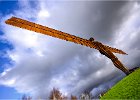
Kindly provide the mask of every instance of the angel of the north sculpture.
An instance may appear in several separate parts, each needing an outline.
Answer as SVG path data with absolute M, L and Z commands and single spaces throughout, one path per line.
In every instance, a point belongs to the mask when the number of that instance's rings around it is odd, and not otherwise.
M 97 41 L 96 41 L 92 38 L 88 39 L 90 40 L 85 39 L 72 35 L 69 34 L 64 32 L 53 29 L 45 26 L 41 25 L 25 20 L 21 19 L 22 18 L 11 17 L 11 18 L 5 21 L 5 23 L 10 25 L 18 27 L 32 31 L 39 33 L 40 33 L 51 36 L 57 38 L 72 42 L 86 46 L 92 48 L 99 50 L 100 53 L 104 55 L 110 59 L 111 59 L 111 60 L 116 67 L 122 71 L 127 75 L 130 73 L 129 69 L 126 68 L 118 59 L 113 53 L 126 54 L 126 53 L 121 50 L 114 48 L 104 45 L 101 43 Z

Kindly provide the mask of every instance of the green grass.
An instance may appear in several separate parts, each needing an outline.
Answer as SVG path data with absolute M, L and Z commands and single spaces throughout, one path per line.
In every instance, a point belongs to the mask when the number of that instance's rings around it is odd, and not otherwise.
M 131 99 L 135 100 L 133 99 L 138 99 L 140 100 L 140 68 L 138 69 L 134 72 L 129 75 L 123 79 L 114 86 L 105 94 L 103 94 L 105 95 L 101 97 L 101 100 L 104 99 Z

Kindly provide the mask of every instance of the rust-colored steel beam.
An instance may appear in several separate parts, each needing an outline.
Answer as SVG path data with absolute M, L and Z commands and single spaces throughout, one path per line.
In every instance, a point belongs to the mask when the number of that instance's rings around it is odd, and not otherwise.
M 92 48 L 98 49 L 94 43 L 86 39 L 85 39 L 72 35 L 69 34 L 61 31 L 56 30 L 52 28 L 51 28 L 41 25 L 25 20 L 24 20 L 20 18 L 15 17 L 11 17 L 11 18 L 5 21 L 5 23 L 10 25 L 18 27 L 32 31 L 39 33 L 40 33 L 54 37 L 64 40 L 72 42 L 86 46 Z M 126 54 L 124 51 L 114 48 L 104 45 L 106 48 L 112 52 L 122 54 Z

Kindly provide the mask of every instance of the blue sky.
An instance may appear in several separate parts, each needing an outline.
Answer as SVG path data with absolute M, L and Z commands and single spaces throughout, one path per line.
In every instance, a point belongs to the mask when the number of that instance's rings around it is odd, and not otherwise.
M 4 30 L 0 27 L 1 30 L 0 31 L 0 72 L 1 74 L 4 70 L 5 68 L 6 70 L 8 64 L 9 66 L 13 64 L 11 59 L 10 58 L 6 56 L 7 50 L 12 50 L 14 48 L 12 44 L 5 39 L 2 38 L 3 34 L 4 35 L 3 31 L 1 31 L 2 30 Z M 21 99 L 24 94 L 22 93 L 16 92 L 18 91 L 14 89 L 14 88 L 2 85 L 0 85 L 0 91 L 1 91 L 0 95 L 0 99 Z M 0 17 L 5 16 L 11 13 L 13 13 L 13 11 L 19 8 L 18 3 L 17 5 L 18 1 L 14 0 L 15 1 L 0 1 L 0 15 L 1 15 Z
M 7 41 L 2 39 L 1 37 L 0 39 L 0 56 L 1 54 L 0 59 L 0 73 L 4 71 L 4 66 L 7 64 L 11 64 L 11 60 L 7 57 L 5 57 L 5 55 L 6 51 L 13 48 L 12 44 L 11 44 Z M 0 95 L 0 99 L 13 99 L 17 98 L 17 99 L 22 97 L 22 94 L 18 93 L 17 92 L 14 88 L 7 87 L 2 85 L 0 85 L 0 93 L 1 91 Z M 1 16 L 0 17 L 4 16 L 12 12 L 13 10 L 18 8 L 17 1 L 0 1 L 0 12 Z M 1 30 L 0 32 L 0 37 L 4 34 Z M 1 29 L 2 31 L 2 28 Z
M 9 87 L 1 86 L 0 87 L 1 92 L 0 95 L 0 99 L 16 99 L 14 98 L 19 99 L 22 97 L 22 94 L 16 93 L 18 92 L 14 89 Z
M 1 4 L 0 9 L 0 11 L 1 17 L 12 12 L 17 6 L 16 2 L 17 3 L 16 1 L 11 1 L 7 2 L 3 1 L 0 1 L 0 6 Z M 12 49 L 12 45 L 7 41 L 1 38 L 0 39 L 1 39 L 0 43 L 0 47 L 1 53 L 2 54 L 6 52 L 6 49 Z M 0 64 L 1 64 L 1 66 L 10 61 L 9 60 L 9 59 L 5 57 L 1 56 L 0 60 L 1 59 L 2 60 Z M 0 36 L 2 36 L 4 34 L 1 30 L 0 32 Z M 1 72 L 3 71 L 2 67 L 1 70 L 0 68 Z M 2 31 L 2 28 L 1 29 Z
M 140 65 L 139 61 L 140 57 L 140 48 L 139 44 L 140 40 L 140 23 L 139 19 L 140 15 L 140 2 L 113 2 L 79 1 L 62 1 L 42 0 L 32 1 L 24 0 L 22 1 L 0 1 L 0 44 L 0 99 L 18 99 L 24 94 L 29 94 L 35 98 L 46 98 L 53 87 L 59 88 L 62 93 L 66 95 L 69 94 L 79 95 L 85 90 L 89 90 L 96 97 L 101 93 L 106 90 L 110 88 L 125 76 L 125 74 L 114 66 L 111 61 L 104 56 L 100 54 L 97 50 L 92 49 L 79 45 L 50 37 L 33 32 L 18 28 L 5 24 L 4 21 L 13 16 L 14 16 L 34 22 L 59 30 L 84 38 L 88 39 L 93 36 L 96 40 L 100 41 L 105 44 L 125 51 L 128 55 L 127 56 L 123 55 L 115 54 L 121 60 L 123 64 L 129 68 L 132 68 Z
M 11 13 L 13 10 L 18 9 L 17 1 L 1 1 L 0 3 L 1 7 L 0 5 L 1 13 L 3 15 L 5 15 Z

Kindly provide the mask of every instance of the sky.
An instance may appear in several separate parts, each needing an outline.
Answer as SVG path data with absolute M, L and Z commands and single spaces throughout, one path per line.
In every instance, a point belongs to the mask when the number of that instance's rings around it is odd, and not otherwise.
M 120 49 L 126 52 L 128 55 L 115 54 L 126 67 L 130 69 L 136 67 L 140 67 L 140 44 L 139 46 L 140 38 L 140 2 L 134 1 L 103 1 L 74 1 L 46 0 L 48 1 L 42 0 L 30 1 L 26 0 L 18 1 L 0 1 L 0 99 L 18 99 L 24 94 L 30 95 L 35 98 L 40 98 L 44 99 L 48 96 L 53 87 L 58 88 L 63 94 L 68 95 L 68 94 L 79 95 L 86 90 L 90 91 L 95 97 L 110 88 L 124 77 L 126 76 L 122 71 L 116 68 L 109 59 L 102 55 L 96 50 L 80 45 L 58 39 L 51 37 L 26 30 L 18 28 L 5 24 L 5 21 L 13 16 L 17 17 L 37 23 L 46 26 L 59 30 L 87 39 L 94 36 L 94 39 L 101 42 L 106 45 Z

